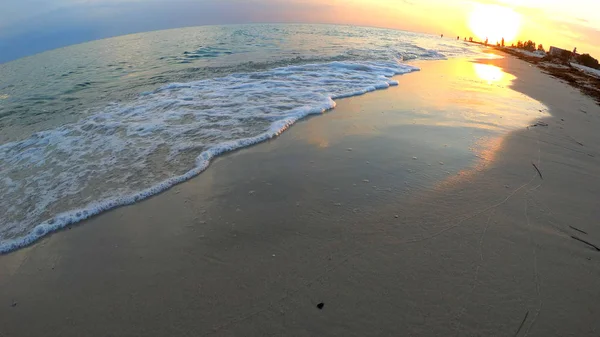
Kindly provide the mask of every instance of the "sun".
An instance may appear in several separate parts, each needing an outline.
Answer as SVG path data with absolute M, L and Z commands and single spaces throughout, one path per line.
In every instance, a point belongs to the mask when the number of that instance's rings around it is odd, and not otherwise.
M 514 11 L 513 9 L 498 5 L 477 4 L 471 14 L 469 21 L 469 26 L 472 32 L 482 41 L 488 39 L 491 44 L 499 43 L 504 38 L 507 43 L 514 40 L 517 36 L 519 32 L 521 24 L 521 15 Z

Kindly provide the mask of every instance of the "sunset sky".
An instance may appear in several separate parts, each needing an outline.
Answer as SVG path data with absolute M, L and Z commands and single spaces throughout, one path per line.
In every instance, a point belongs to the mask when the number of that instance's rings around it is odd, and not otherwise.
M 0 62 L 62 46 L 108 37 L 138 32 L 197 25 L 263 22 L 298 22 L 350 24 L 394 28 L 453 36 L 470 36 L 482 38 L 488 35 L 508 36 L 516 34 L 515 39 L 532 39 L 547 47 L 552 44 L 569 49 L 577 47 L 579 51 L 600 57 L 600 1 L 595 0 L 356 0 L 138 0 L 2 0 L 0 15 Z M 473 12 L 480 14 L 474 17 Z

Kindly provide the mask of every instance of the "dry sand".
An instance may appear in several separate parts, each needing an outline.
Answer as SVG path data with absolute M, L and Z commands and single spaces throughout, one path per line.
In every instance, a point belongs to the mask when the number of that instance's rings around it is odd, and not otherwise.
M 499 83 L 484 84 L 471 69 L 474 64 L 465 60 L 422 63 L 424 71 L 400 77 L 400 87 L 341 101 L 333 112 L 303 121 L 276 140 L 219 158 L 203 175 L 140 204 L 112 211 L 9 255 L 0 256 L 0 336 L 506 336 L 546 336 L 600 336 L 600 253 L 571 235 L 600 246 L 600 107 L 577 91 L 518 59 L 489 60 L 518 78 L 510 83 L 516 93 Z M 479 112 L 503 113 L 510 115 L 499 128 L 467 117 Z M 520 92 L 543 103 L 550 111 L 533 111 Z M 528 105 L 525 117 L 510 113 Z M 538 113 L 547 116 L 538 124 Z M 532 163 L 540 169 L 542 180 Z

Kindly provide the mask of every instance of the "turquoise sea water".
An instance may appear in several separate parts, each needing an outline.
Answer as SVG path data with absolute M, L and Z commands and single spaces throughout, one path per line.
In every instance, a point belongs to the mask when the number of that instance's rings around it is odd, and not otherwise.
M 0 65 L 0 215 L 0 254 L 31 243 L 51 232 L 109 209 L 139 201 L 201 173 L 216 155 L 275 137 L 306 115 L 318 114 L 335 107 L 335 100 L 397 85 L 391 77 L 419 70 L 406 62 L 413 60 L 439 59 L 479 54 L 477 47 L 461 42 L 427 35 L 383 29 L 321 25 L 245 25 L 189 28 L 132 35 L 97 41 L 60 49 Z

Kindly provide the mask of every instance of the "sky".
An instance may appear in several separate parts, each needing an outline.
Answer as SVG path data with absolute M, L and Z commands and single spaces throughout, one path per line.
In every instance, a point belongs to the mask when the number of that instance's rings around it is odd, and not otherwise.
M 0 63 L 47 50 L 97 39 L 147 31 L 200 25 L 265 22 L 296 22 L 348 24 L 391 28 L 452 36 L 467 36 L 480 37 L 482 28 L 472 28 L 472 14 L 476 8 L 486 8 L 484 17 L 479 19 L 479 25 L 493 22 L 497 31 L 504 32 L 513 28 L 515 18 L 521 18 L 515 39 L 532 40 L 545 46 L 553 45 L 569 49 L 577 47 L 579 52 L 600 56 L 600 1 L 596 0 L 361 0 L 1 0 L 0 9 Z M 494 13 L 505 13 L 511 11 L 510 20 Z

